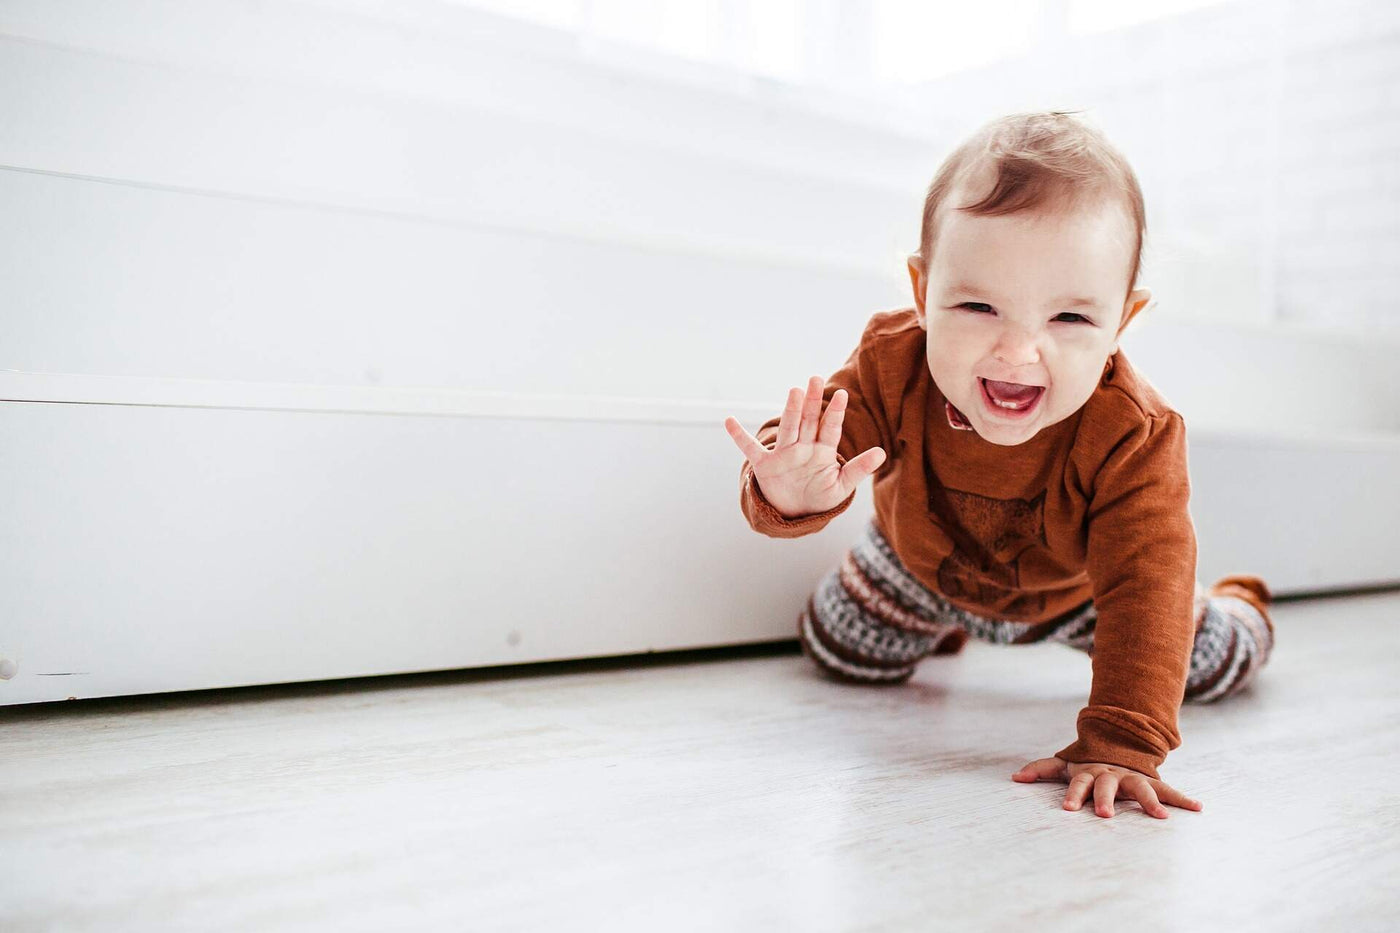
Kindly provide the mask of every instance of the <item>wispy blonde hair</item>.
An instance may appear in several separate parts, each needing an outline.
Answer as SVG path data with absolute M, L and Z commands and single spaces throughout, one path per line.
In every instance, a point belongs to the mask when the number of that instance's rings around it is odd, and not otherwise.
M 1138 180 L 1127 160 L 1098 129 L 1072 116 L 1079 111 L 1022 112 L 998 118 L 982 126 L 943 161 L 928 190 L 923 211 L 919 256 L 926 271 L 935 246 L 939 211 L 953 190 L 972 173 L 991 166 L 995 172 L 995 182 L 987 194 L 973 203 L 957 205 L 954 209 L 977 215 L 1002 215 L 1025 211 L 1050 210 L 1113 199 L 1121 201 L 1135 230 L 1127 291 L 1131 291 L 1141 274 L 1143 243 L 1146 227 L 1145 205 Z

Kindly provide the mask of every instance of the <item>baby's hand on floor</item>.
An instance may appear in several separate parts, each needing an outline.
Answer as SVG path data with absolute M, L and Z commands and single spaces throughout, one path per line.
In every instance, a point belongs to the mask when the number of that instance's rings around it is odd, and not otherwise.
M 1166 804 L 1199 811 L 1203 808 L 1200 802 L 1188 797 L 1160 780 L 1120 766 L 1095 762 L 1075 763 L 1052 757 L 1031 761 L 1012 776 L 1013 780 L 1025 783 L 1040 781 L 1068 781 L 1069 787 L 1063 805 L 1067 810 L 1078 810 L 1092 789 L 1097 815 L 1110 819 L 1114 814 L 1114 800 L 1119 797 L 1137 800 L 1145 813 L 1161 819 L 1167 819 Z

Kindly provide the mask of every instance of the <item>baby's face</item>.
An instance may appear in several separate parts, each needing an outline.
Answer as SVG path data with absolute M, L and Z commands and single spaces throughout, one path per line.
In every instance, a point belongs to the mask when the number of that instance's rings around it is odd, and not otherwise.
M 1110 204 L 1069 213 L 1022 213 L 983 217 L 950 209 L 941 215 L 926 275 L 915 257 L 910 263 L 920 324 L 927 332 L 927 362 L 936 385 L 985 440 L 1004 446 L 1019 445 L 1080 409 L 1094 391 L 1124 327 L 1151 295 L 1142 288 L 1125 297 L 1133 235 L 1123 208 Z M 984 386 L 985 379 L 1044 388 L 1022 411 L 997 406 Z M 950 203 L 966 203 L 964 192 L 955 192 Z

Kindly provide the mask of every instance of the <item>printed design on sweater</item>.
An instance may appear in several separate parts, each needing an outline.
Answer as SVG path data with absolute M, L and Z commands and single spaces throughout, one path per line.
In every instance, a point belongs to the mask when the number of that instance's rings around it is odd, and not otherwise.
M 1028 550 L 1048 547 L 1044 518 L 1045 491 L 1030 499 L 998 499 L 947 487 L 933 474 L 931 464 L 925 461 L 929 513 L 948 532 L 954 547 L 938 566 L 937 583 L 940 592 L 949 599 L 959 599 L 992 609 L 1000 615 L 1027 615 L 1044 612 L 1047 603 L 1044 591 L 1022 591 L 1020 560 Z

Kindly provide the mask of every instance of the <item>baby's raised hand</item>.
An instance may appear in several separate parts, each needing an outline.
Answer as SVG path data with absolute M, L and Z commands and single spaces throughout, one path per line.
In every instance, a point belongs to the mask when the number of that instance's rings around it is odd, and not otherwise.
M 771 451 L 763 446 L 732 417 L 724 419 L 725 428 L 753 467 L 754 477 L 768 501 L 785 517 L 794 518 L 826 511 L 844 501 L 863 479 L 875 471 L 884 461 L 886 454 L 881 447 L 873 447 L 841 465 L 837 462 L 837 448 L 848 397 L 845 389 L 835 390 L 822 417 L 824 379 L 814 375 L 809 381 L 805 397 L 799 387 L 790 388 L 786 406 L 780 418 L 775 446 Z
M 1162 781 L 1120 766 L 1094 762 L 1076 763 L 1052 757 L 1032 761 L 1012 775 L 1013 780 L 1025 783 L 1040 781 L 1068 781 L 1069 787 L 1063 805 L 1064 809 L 1078 810 L 1092 789 L 1097 815 L 1110 819 L 1114 814 L 1114 800 L 1119 797 L 1136 799 L 1147 814 L 1162 819 L 1169 818 L 1164 804 L 1200 811 L 1202 804 L 1176 790 Z

